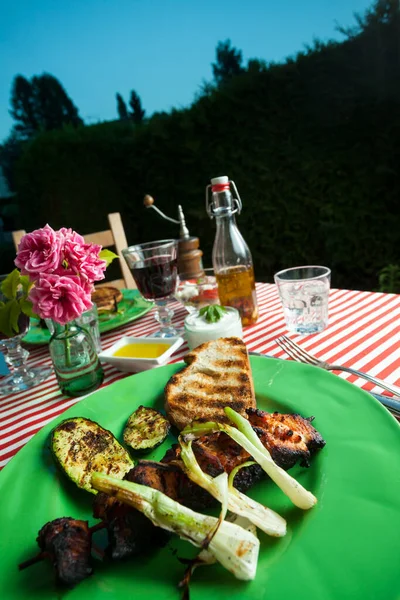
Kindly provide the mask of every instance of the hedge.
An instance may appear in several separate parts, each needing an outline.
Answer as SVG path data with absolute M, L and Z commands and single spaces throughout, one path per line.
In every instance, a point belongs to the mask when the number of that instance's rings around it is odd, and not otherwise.
M 21 228 L 32 229 L 48 222 L 55 227 L 70 226 L 83 233 L 105 228 L 107 212 L 121 211 L 129 244 L 178 234 L 178 228 L 142 206 L 143 194 L 151 194 L 160 208 L 170 215 L 177 215 L 177 204 L 182 204 L 191 233 L 200 237 L 206 265 L 210 264 L 215 225 L 207 217 L 204 203 L 205 187 L 212 177 L 226 174 L 236 182 L 243 201 L 243 212 L 238 218 L 239 227 L 253 252 L 257 280 L 272 281 L 273 273 L 282 268 L 307 263 L 327 264 L 333 268 L 333 286 L 373 290 L 377 285 L 379 271 L 388 264 L 399 264 L 400 233 L 398 204 L 400 196 L 400 55 L 395 50 L 400 31 L 398 18 L 394 23 L 385 23 L 341 43 L 319 44 L 281 65 L 272 64 L 258 72 L 245 72 L 221 87 L 204 93 L 190 108 L 157 114 L 140 126 L 117 122 L 51 132 L 39 136 L 28 145 L 18 165 L 17 184 Z

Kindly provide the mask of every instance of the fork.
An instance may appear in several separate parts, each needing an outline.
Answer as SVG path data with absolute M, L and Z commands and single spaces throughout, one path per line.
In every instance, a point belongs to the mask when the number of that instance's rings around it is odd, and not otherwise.
M 330 371 L 338 370 L 347 372 L 371 382 L 385 390 L 395 395 L 399 399 L 382 397 L 381 402 L 396 416 L 400 417 L 400 389 L 394 386 L 387 384 L 381 380 L 371 375 L 356 370 L 351 368 L 335 364 L 331 364 L 325 361 L 320 360 L 310 354 L 285 335 L 274 340 L 290 357 L 299 362 L 313 365 L 324 369 Z

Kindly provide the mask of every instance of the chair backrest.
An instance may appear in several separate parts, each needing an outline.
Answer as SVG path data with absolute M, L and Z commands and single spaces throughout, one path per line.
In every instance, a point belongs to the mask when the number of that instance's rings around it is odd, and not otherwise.
M 118 288 L 136 289 L 136 285 L 132 275 L 122 255 L 122 249 L 127 248 L 127 242 L 124 229 L 121 218 L 120 213 L 110 213 L 107 218 L 111 229 L 84 235 L 85 242 L 98 244 L 106 248 L 111 246 L 115 246 L 117 252 L 122 273 L 122 279 L 96 284 L 99 286 L 114 286 Z M 25 229 L 12 232 L 13 239 L 16 250 L 22 238 L 26 233 Z

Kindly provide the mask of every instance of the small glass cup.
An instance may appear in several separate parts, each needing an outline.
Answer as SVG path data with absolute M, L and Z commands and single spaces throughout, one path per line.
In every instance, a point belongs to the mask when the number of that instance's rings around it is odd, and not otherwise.
M 331 272 L 329 268 L 322 266 L 302 266 L 282 270 L 274 275 L 274 279 L 277 286 L 282 304 L 288 330 L 292 333 L 304 335 L 309 335 L 323 331 L 328 326 L 328 301 L 330 286 Z
M 26 364 L 29 356 L 29 351 L 22 347 L 21 343 L 22 339 L 28 333 L 28 326 L 18 334 L 10 338 L 4 338 L 0 339 L 0 351 L 4 353 L 6 362 L 10 368 L 11 374 L 0 380 L 0 396 L 24 391 L 43 382 L 49 377 L 52 372 L 51 367 L 31 367 Z
M 184 274 L 179 274 L 179 283 L 174 297 L 185 306 L 186 310 L 190 313 L 196 312 L 205 306 L 212 304 L 219 304 L 218 287 L 215 275 L 212 268 L 203 269 L 204 274 L 197 278 L 189 278 Z
M 29 355 L 29 351 L 22 346 L 21 342 L 29 330 L 30 322 L 28 317 L 21 313 L 18 320 L 19 333 L 9 338 L 0 335 L 0 350 L 4 355 L 5 361 L 10 369 L 10 374 L 0 380 L 0 396 L 2 396 L 27 390 L 41 383 L 47 379 L 52 372 L 51 367 L 41 366 L 32 367 L 27 364 Z M 7 300 L 0 290 L 0 301 L 4 302 Z M 4 280 L 4 276 L 0 276 L 0 281 Z

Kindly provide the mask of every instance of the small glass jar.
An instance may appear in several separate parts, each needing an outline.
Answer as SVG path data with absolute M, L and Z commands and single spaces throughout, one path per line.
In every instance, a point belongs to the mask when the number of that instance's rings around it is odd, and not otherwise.
M 185 274 L 179 274 L 179 281 L 175 297 L 179 301 L 185 306 L 186 310 L 190 313 L 196 312 L 205 306 L 212 304 L 220 304 L 218 293 L 218 288 L 216 279 L 212 268 L 206 268 L 201 276 L 197 278 L 190 278 Z
M 200 345 L 205 342 L 223 337 L 237 337 L 242 338 L 242 324 L 240 314 L 238 310 L 232 307 L 225 307 L 225 314 L 216 322 L 212 323 L 208 323 L 204 317 L 198 313 L 194 313 L 187 316 L 185 320 L 185 335 L 189 348 L 192 349 Z
M 73 322 L 62 325 L 52 320 L 52 335 L 49 344 L 51 358 L 61 392 L 66 395 L 75 397 L 85 395 L 97 389 L 101 384 L 104 378 L 104 373 L 100 363 L 94 342 L 90 333 Z

